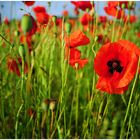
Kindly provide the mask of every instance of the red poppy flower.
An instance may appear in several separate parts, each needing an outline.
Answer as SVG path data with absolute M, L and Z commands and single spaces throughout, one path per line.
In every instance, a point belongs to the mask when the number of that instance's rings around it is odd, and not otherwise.
M 107 17 L 105 16 L 101 16 L 100 15 L 99 20 L 101 23 L 106 23 L 107 21 Z
M 80 59 L 81 55 L 81 53 L 78 49 L 72 48 L 71 49 L 67 47 L 65 49 L 65 58 L 71 60 L 75 59 L 73 60 Z
M 43 13 L 36 13 L 36 17 L 38 22 L 41 24 L 47 24 L 49 20 L 49 15 L 47 13 L 41 12 Z
M 77 47 L 82 45 L 86 45 L 91 41 L 89 39 L 82 31 L 78 30 L 76 31 L 69 36 L 70 37 L 65 37 L 66 46 L 72 48 Z
M 46 13 L 46 11 L 45 7 L 41 6 L 37 6 L 33 8 L 33 11 L 36 13 Z
M 87 13 L 84 13 L 82 17 L 80 19 L 81 24 L 84 25 L 88 25 L 92 20 L 93 19 L 91 15 Z
M 21 35 L 20 38 L 20 42 L 24 44 L 26 42 L 28 46 L 29 52 L 32 50 L 32 36 L 27 36 L 29 35 L 24 36 L 26 35 Z
M 107 92 L 111 94 L 115 93 L 118 94 L 122 94 L 127 88 L 129 84 L 134 77 L 138 64 L 138 58 L 140 55 L 140 50 L 132 43 L 128 41 L 124 40 L 120 40 L 120 41 L 112 43 L 108 43 L 108 44 L 102 46 L 99 50 L 94 61 L 94 67 L 96 72 L 99 76 L 99 79 L 97 83 L 96 88 L 97 88 L 103 91 Z
M 7 60 L 7 66 L 9 71 L 14 73 L 18 75 L 19 76 L 21 76 L 20 70 L 18 65 L 22 65 L 22 59 L 20 58 L 18 58 L 17 62 L 15 59 L 9 58 Z M 26 62 L 25 61 L 24 68 L 24 72 L 25 74 L 28 73 L 28 66 Z
M 8 58 L 7 61 L 7 66 L 9 71 L 14 73 L 18 75 L 19 77 L 20 75 L 20 71 L 18 67 L 18 65 L 16 61 L 17 60 L 11 59 L 13 58 Z
M 108 3 L 108 7 L 117 7 L 119 5 L 119 1 L 109 1 Z
M 101 34 L 99 34 L 98 37 L 97 41 L 100 43 L 102 43 L 103 39 L 103 35 Z
M 7 26 L 9 23 L 10 23 L 8 17 L 5 17 L 4 22 Z
M 124 15 L 124 11 L 120 9 L 119 11 L 116 7 L 104 7 L 105 12 L 109 15 L 117 18 L 118 19 L 123 18 Z
M 140 38 L 140 32 L 139 32 L 135 34 L 138 36 L 136 37 Z
M 80 56 L 81 58 L 81 53 L 78 49 L 72 48 L 70 48 L 69 51 L 70 51 L 69 54 L 69 63 L 73 68 L 78 69 L 82 68 L 88 63 L 88 59 L 81 59 Z
M 78 8 L 84 11 L 87 9 L 91 10 L 93 6 L 94 7 L 94 5 L 92 5 L 90 1 L 71 1 L 72 5 L 73 4 Z
M 76 69 L 80 69 L 84 67 L 88 62 L 88 59 L 77 59 L 75 60 L 70 60 L 69 63 L 72 67 Z
M 27 6 L 31 6 L 36 2 L 34 1 L 23 1 L 23 3 Z
M 124 22 L 128 22 L 133 23 L 137 21 L 137 17 L 134 15 L 130 15 L 130 18 L 129 16 L 125 16 L 124 18 Z

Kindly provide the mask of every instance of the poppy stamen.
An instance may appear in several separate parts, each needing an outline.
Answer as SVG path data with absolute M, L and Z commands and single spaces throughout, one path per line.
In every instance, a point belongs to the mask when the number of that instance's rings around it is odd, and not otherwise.
M 120 73 L 122 72 L 123 68 L 120 64 L 120 61 L 116 60 L 109 60 L 107 63 L 108 68 L 109 66 L 109 71 L 112 75 L 114 72 L 115 71 L 116 71 Z

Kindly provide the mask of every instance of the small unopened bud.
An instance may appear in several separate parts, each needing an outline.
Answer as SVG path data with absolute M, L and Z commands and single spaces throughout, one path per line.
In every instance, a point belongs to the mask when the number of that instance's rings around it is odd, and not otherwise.
M 31 30 L 32 26 L 32 20 L 30 15 L 24 15 L 21 20 L 21 27 L 24 33 L 26 33 Z
M 72 28 L 71 24 L 67 22 L 65 25 L 65 28 L 68 35 L 71 31 L 71 27 Z
M 124 5 L 123 3 L 121 6 L 122 9 L 125 9 L 126 7 L 125 3 Z
M 24 45 L 20 45 L 19 48 L 19 55 L 22 57 L 20 58 L 24 58 L 25 54 L 25 50 Z
M 55 108 L 56 104 L 56 100 L 51 99 L 50 102 L 49 107 L 52 112 Z
M 53 16 L 52 19 L 52 21 L 56 24 L 57 17 L 55 16 Z
M 15 36 L 19 36 L 20 32 L 19 34 L 19 31 L 15 30 L 14 33 Z
M 98 36 L 95 36 L 94 42 L 95 40 L 95 43 L 98 39 Z

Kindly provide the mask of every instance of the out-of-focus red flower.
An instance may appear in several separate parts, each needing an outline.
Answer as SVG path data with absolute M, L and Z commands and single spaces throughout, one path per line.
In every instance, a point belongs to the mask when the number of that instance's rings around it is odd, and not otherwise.
M 10 22 L 9 21 L 8 17 L 5 17 L 4 19 L 4 23 L 7 25 L 9 25 Z
M 68 13 L 69 14 L 67 10 L 64 10 L 62 13 L 62 15 L 66 17 L 67 15 L 68 17 Z
M 22 63 L 22 59 L 20 58 L 17 59 L 17 61 L 14 59 L 9 57 L 7 60 L 7 66 L 9 71 L 14 73 L 18 75 L 19 76 L 21 76 L 20 69 L 19 68 L 19 64 L 21 67 Z M 24 68 L 24 72 L 25 74 L 28 73 L 28 66 L 26 62 L 25 61 Z
M 133 23 L 137 21 L 137 17 L 134 15 L 130 15 L 130 18 L 129 16 L 125 16 L 124 18 L 124 22 L 128 22 Z
M 101 34 L 99 34 L 98 37 L 97 41 L 100 43 L 102 43 L 103 39 L 103 35 Z
M 33 8 L 34 13 L 46 13 L 46 11 L 45 7 L 41 6 L 37 6 Z
M 90 1 L 71 1 L 72 5 L 73 4 L 78 8 L 84 11 L 87 9 L 91 10 L 94 6 L 95 5 L 92 5 Z
M 139 32 L 136 34 L 139 39 L 140 37 L 140 32 Z
M 34 1 L 23 1 L 23 3 L 27 6 L 31 6 L 36 2 Z
M 117 7 L 119 5 L 119 1 L 108 1 L 108 6 L 111 7 Z
M 92 20 L 93 19 L 91 15 L 87 13 L 84 13 L 82 17 L 80 19 L 81 24 L 84 25 L 88 25 Z
M 104 23 L 108 22 L 107 21 L 107 17 L 105 16 L 99 16 L 99 22 Z
M 68 37 L 65 37 L 66 46 L 72 48 L 77 47 L 83 45 L 87 45 L 90 41 L 88 37 L 80 30 L 78 30 L 74 32 Z
M 56 26 L 60 26 L 61 28 L 62 24 L 62 18 L 57 18 L 56 22 Z
M 49 20 L 49 15 L 46 11 L 45 7 L 41 6 L 37 6 L 33 8 L 33 10 L 36 16 L 37 21 L 41 24 L 47 24 Z
M 41 24 L 47 24 L 49 20 L 49 15 L 47 13 L 41 12 L 43 13 L 36 13 L 36 17 L 37 21 Z
M 123 10 L 120 9 L 119 11 L 116 7 L 104 7 L 105 12 L 109 15 L 117 18 L 118 19 L 123 18 L 125 14 Z
M 13 58 L 8 58 L 7 61 L 7 66 L 9 71 L 14 73 L 18 75 L 19 77 L 20 75 L 20 71 L 18 67 L 18 65 L 16 61 L 17 60 L 11 59 Z
M 32 36 L 25 35 L 21 35 L 20 38 L 20 43 L 22 44 L 27 43 L 29 51 L 30 53 L 32 49 Z
M 134 77 L 138 64 L 138 59 L 140 55 L 140 51 L 136 45 L 126 40 L 120 40 L 120 41 L 103 45 L 99 50 L 94 61 L 94 68 L 96 72 L 99 76 L 99 79 L 97 83 L 96 88 L 102 91 L 109 92 L 107 93 L 114 94 L 112 93 L 121 94 L 127 90 L 128 86 Z

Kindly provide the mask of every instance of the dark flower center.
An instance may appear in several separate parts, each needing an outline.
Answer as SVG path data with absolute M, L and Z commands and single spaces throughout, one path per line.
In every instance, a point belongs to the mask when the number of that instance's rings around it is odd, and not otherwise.
M 112 75 L 115 71 L 121 73 L 123 69 L 124 68 L 120 65 L 120 61 L 118 60 L 110 60 L 107 62 L 107 66 L 109 67 L 109 71 Z

